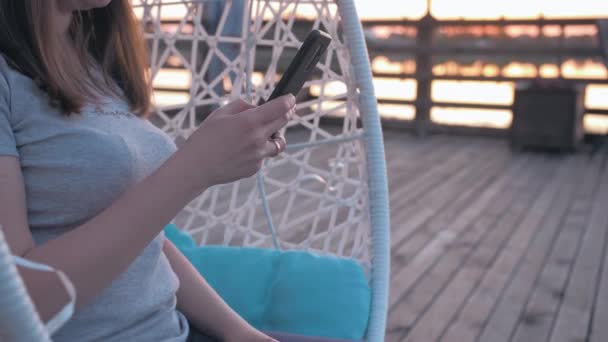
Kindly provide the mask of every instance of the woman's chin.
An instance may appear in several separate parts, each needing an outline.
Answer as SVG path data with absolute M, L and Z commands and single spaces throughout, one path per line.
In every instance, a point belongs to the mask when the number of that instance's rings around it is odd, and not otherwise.
M 91 3 L 92 8 L 96 8 L 105 7 L 110 4 L 110 2 L 113 0 L 85 0 L 85 2 L 87 2 Z

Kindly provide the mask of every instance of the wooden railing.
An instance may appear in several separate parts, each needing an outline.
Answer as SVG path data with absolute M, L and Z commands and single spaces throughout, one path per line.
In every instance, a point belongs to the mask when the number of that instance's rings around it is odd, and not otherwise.
M 565 19 L 561 20 L 549 19 L 525 20 L 438 20 L 428 15 L 419 20 L 404 20 L 400 21 L 386 20 L 364 21 L 363 24 L 369 33 L 376 27 L 393 27 L 408 28 L 407 33 L 399 39 L 380 39 L 368 38 L 368 45 L 372 59 L 379 56 L 408 57 L 415 61 L 415 72 L 398 73 L 375 71 L 373 76 L 387 78 L 405 79 L 412 78 L 417 81 L 416 99 L 412 101 L 388 100 L 379 99 L 380 103 L 411 105 L 415 106 L 415 118 L 413 122 L 386 122 L 392 126 L 415 129 L 418 134 L 424 135 L 431 131 L 472 131 L 476 133 L 493 133 L 504 134 L 504 130 L 440 125 L 430 120 L 431 108 L 435 106 L 459 108 L 490 109 L 504 109 L 511 110 L 511 105 L 438 102 L 431 98 L 431 84 L 435 80 L 486 81 L 506 81 L 515 82 L 544 80 L 538 74 L 533 77 L 511 77 L 500 75 L 487 76 L 481 75 L 438 75 L 433 72 L 434 60 L 439 56 L 449 56 L 453 58 L 473 57 L 481 59 L 489 57 L 524 58 L 552 58 L 558 66 L 559 74 L 552 80 L 562 83 L 575 85 L 608 84 L 608 79 L 564 77 L 560 67 L 566 58 L 605 60 L 605 52 L 602 48 L 597 34 L 589 41 L 574 43 L 568 40 L 565 34 L 566 27 L 583 26 L 597 26 L 598 19 Z M 438 33 L 447 28 L 459 28 L 464 31 L 468 28 L 496 27 L 500 30 L 516 26 L 537 28 L 540 34 L 538 40 L 543 40 L 547 44 L 519 44 L 517 40 L 506 37 L 500 41 L 480 37 L 468 39 L 466 43 L 459 42 L 453 37 L 439 37 Z M 558 28 L 559 36 L 543 39 L 543 32 L 546 27 Z M 608 115 L 608 109 L 587 108 L 585 113 Z
M 497 110 L 512 110 L 512 105 L 505 104 L 452 102 L 433 100 L 431 93 L 433 81 L 446 80 L 464 81 L 517 82 L 547 80 L 538 74 L 532 77 L 524 76 L 469 74 L 440 74 L 432 71 L 438 59 L 448 57 L 454 59 L 501 59 L 505 62 L 516 60 L 537 60 L 532 62 L 537 68 L 544 60 L 551 59 L 553 64 L 557 66 L 558 74 L 551 78 L 551 82 L 559 82 L 568 85 L 608 84 L 608 78 L 595 78 L 573 77 L 564 75 L 561 69 L 562 63 L 568 59 L 603 61 L 608 59 L 606 46 L 602 49 L 599 36 L 577 38 L 568 38 L 565 32 L 568 27 L 598 27 L 599 18 L 583 19 L 490 20 L 437 20 L 429 15 L 417 20 L 367 20 L 362 22 L 367 34 L 367 41 L 371 60 L 381 56 L 400 61 L 410 60 L 415 67 L 403 72 L 391 72 L 380 70 L 374 70 L 374 77 L 400 80 L 413 78 L 416 82 L 416 95 L 414 100 L 383 98 L 379 91 L 379 104 L 409 105 L 415 108 L 414 121 L 383 118 L 385 126 L 415 130 L 420 136 L 432 132 L 458 132 L 488 135 L 504 135 L 507 130 L 497 128 L 445 125 L 433 121 L 430 114 L 433 107 L 440 107 Z M 467 36 L 466 29 L 476 28 L 493 28 L 501 33 L 510 27 L 535 27 L 540 33 L 537 38 L 515 38 L 507 36 Z M 397 37 L 381 38 L 374 38 L 372 31 L 380 27 L 401 28 L 406 33 Z M 302 36 L 310 29 L 310 23 L 303 20 L 297 20 L 292 29 Z M 584 112 L 591 114 L 608 115 L 608 108 L 586 108 Z M 255 70 L 265 70 L 266 58 L 260 58 L 255 61 Z M 543 35 L 544 28 L 556 28 L 560 34 L 547 37 Z M 462 30 L 465 34 L 446 35 L 442 37 L 442 32 L 450 29 Z M 278 68 L 280 72 L 287 66 L 290 56 L 287 52 Z M 190 47 L 181 45 L 177 48 L 186 50 Z M 165 24 L 177 23 L 169 20 Z M 169 91 L 174 89 L 159 89 Z

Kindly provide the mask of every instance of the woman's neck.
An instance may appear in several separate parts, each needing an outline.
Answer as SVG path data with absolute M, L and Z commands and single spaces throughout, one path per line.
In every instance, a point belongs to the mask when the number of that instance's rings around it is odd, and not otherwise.
M 56 23 L 56 27 L 59 31 L 58 33 L 63 35 L 67 34 L 70 24 L 72 20 L 72 13 L 73 11 L 68 1 L 62 0 L 54 1 L 55 6 L 53 6 L 53 14 L 55 18 L 54 22 Z

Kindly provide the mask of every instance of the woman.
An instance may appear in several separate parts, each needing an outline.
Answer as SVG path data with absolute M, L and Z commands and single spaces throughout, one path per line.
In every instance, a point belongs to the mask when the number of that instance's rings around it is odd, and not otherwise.
M 13 253 L 61 269 L 72 280 L 77 291 L 77 311 L 73 319 L 54 336 L 55 341 L 185 341 L 192 329 L 225 341 L 273 341 L 269 337 L 253 328 L 226 305 L 189 263 L 162 234 L 162 228 L 189 202 L 212 185 L 234 181 L 255 174 L 264 159 L 281 153 L 285 146 L 284 138 L 271 138 L 272 134 L 285 126 L 294 109 L 295 99 L 290 95 L 257 107 L 237 100 L 214 112 L 178 150 L 170 139 L 144 119 L 149 110 L 151 89 L 146 67 L 147 60 L 142 37 L 128 0 L 1 0 L 0 5 L 0 221 Z M 59 280 L 45 273 L 19 269 L 42 320 L 47 320 L 66 303 L 67 295 Z

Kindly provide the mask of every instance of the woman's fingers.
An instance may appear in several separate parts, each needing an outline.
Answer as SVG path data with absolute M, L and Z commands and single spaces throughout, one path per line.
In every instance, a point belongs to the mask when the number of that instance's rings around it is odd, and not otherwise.
M 279 147 L 279 154 L 285 151 L 287 144 L 285 137 L 282 134 L 278 133 L 271 139 L 277 142 Z
M 255 107 L 241 100 L 234 101 L 216 111 L 214 115 L 235 114 L 237 116 L 233 118 L 240 122 L 235 128 L 235 132 L 239 132 L 240 141 L 250 144 L 250 146 L 255 148 L 255 152 L 256 159 L 260 161 L 266 158 L 274 157 L 283 152 L 286 147 L 286 140 L 279 132 L 288 122 L 291 117 L 295 114 L 295 98 L 291 95 L 286 95 L 269 102 L 259 107 Z
M 286 140 L 281 134 L 276 137 L 268 140 L 265 145 L 264 149 L 262 152 L 263 159 L 268 158 L 276 157 L 285 150 L 286 146 Z
M 213 115 L 221 115 L 224 113 L 237 114 L 243 125 L 241 128 L 246 132 L 250 132 L 257 136 L 264 136 L 268 138 L 276 132 L 286 126 L 289 120 L 295 113 L 295 97 L 289 94 L 268 102 L 260 106 L 256 107 L 248 103 L 241 100 L 234 101 L 216 111 Z
M 295 107 L 294 107 L 284 114 L 284 117 L 282 117 L 278 119 L 268 123 L 263 127 L 265 135 L 271 137 L 278 133 L 282 128 L 286 126 L 288 122 L 292 119 L 295 114 Z
M 243 111 L 255 108 L 255 106 L 241 99 L 238 99 L 230 102 L 225 106 L 223 108 L 227 113 L 234 114 L 243 112 Z
M 241 99 L 237 99 L 230 102 L 224 106 L 216 110 L 213 114 L 214 115 L 236 114 L 255 108 L 253 105 Z
M 282 121 L 286 124 L 287 117 L 287 113 L 294 107 L 296 102 L 294 95 L 288 94 L 275 99 L 264 104 L 252 110 L 255 120 L 259 120 L 259 123 L 265 126 L 272 123 L 276 121 Z

